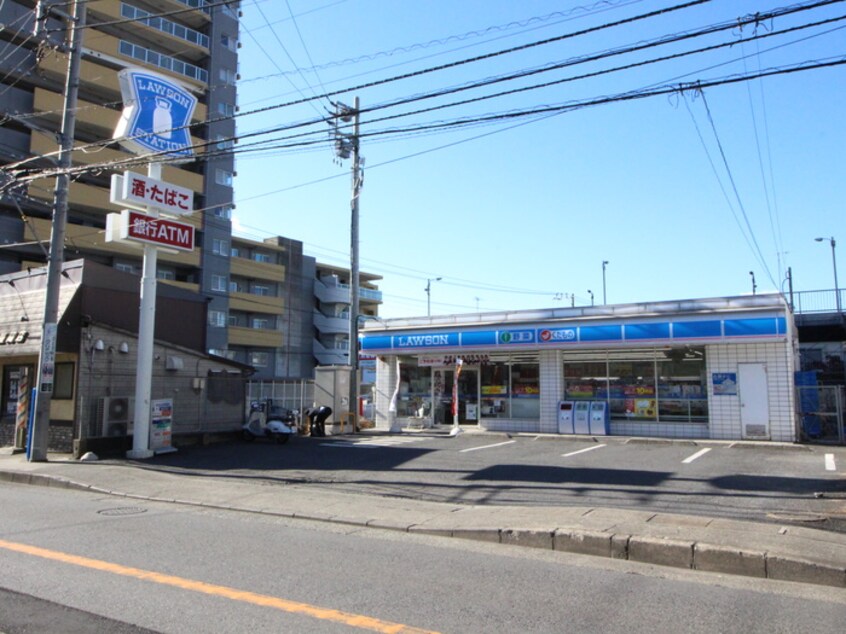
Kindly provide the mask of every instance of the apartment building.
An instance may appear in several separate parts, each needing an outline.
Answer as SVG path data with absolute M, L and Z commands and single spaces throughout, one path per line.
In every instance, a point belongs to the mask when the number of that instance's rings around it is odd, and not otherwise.
M 196 249 L 191 253 L 159 253 L 157 275 L 164 282 L 190 289 L 206 297 L 210 311 L 227 314 L 229 307 L 228 287 L 220 287 L 220 280 L 230 278 L 228 249 L 221 253 L 220 245 L 230 241 L 233 198 L 234 157 L 226 151 L 235 135 L 236 85 L 238 65 L 238 2 L 223 3 L 204 0 L 89 0 L 83 33 L 75 148 L 111 139 L 123 106 L 117 72 L 128 66 L 141 67 L 170 76 L 185 85 L 198 97 L 191 132 L 194 143 L 213 143 L 214 156 L 201 149 L 193 162 L 163 166 L 162 180 L 194 190 L 196 213 L 182 218 L 196 228 Z M 68 57 L 62 46 L 66 37 L 67 23 L 59 11 L 70 11 L 70 2 L 60 1 L 7 0 L 0 7 L 0 127 L 0 164 L 7 167 L 29 158 L 28 167 L 37 169 L 55 166 L 55 160 L 44 156 L 57 151 Z M 101 166 L 74 177 L 69 189 L 69 208 L 65 260 L 82 258 L 141 275 L 141 254 L 136 249 L 103 240 L 106 214 L 119 210 L 109 202 L 110 177 L 116 171 L 108 165 L 132 156 L 114 142 L 88 151 L 73 151 L 73 166 Z M 0 274 L 44 265 L 50 236 L 54 178 L 45 178 L 16 186 L 13 172 L 6 168 L 0 174 L 4 188 L 0 210 Z M 208 350 L 225 350 L 228 346 L 228 329 L 209 328 L 207 338 Z M 48 16 L 35 36 L 36 9 Z M 59 12 L 45 11 L 52 4 Z
M 230 251 L 230 275 L 228 280 L 218 279 L 218 285 L 229 284 L 229 313 L 209 310 L 209 329 L 228 330 L 228 349 L 212 351 L 220 355 L 256 368 L 255 379 L 311 379 L 316 365 L 349 365 L 349 349 L 351 290 L 349 269 L 318 263 L 315 258 L 304 254 L 302 242 L 284 237 L 255 241 L 232 236 Z M 381 292 L 376 285 L 379 276 L 360 271 L 360 315 L 376 316 L 382 300 Z
M 350 271 L 320 264 L 304 254 L 302 242 L 279 237 L 257 242 L 232 236 L 234 157 L 225 151 L 234 147 L 238 67 L 238 2 L 223 3 L 206 0 L 87 0 L 75 140 L 76 147 L 110 140 L 123 107 L 117 72 L 129 66 L 146 68 L 172 77 L 187 86 L 198 98 L 190 132 L 199 149 L 195 161 L 163 166 L 162 180 L 195 191 L 195 213 L 180 219 L 195 225 L 196 247 L 192 253 L 159 251 L 157 270 L 158 281 L 191 290 L 207 298 L 206 351 L 256 367 L 255 379 L 312 378 L 315 364 L 349 364 Z M 48 4 L 68 12 L 68 1 L 41 2 L 41 12 L 49 14 L 39 37 L 34 36 L 38 3 L 32 0 L 0 1 L 0 160 L 2 167 L 30 159 L 29 167 L 45 169 L 56 164 L 43 156 L 57 151 L 68 57 L 60 45 L 66 37 L 67 23 L 58 15 L 43 11 Z M 141 251 L 104 239 L 106 215 L 119 209 L 109 202 L 110 176 L 123 169 L 110 169 L 107 165 L 132 156 L 114 142 L 92 151 L 73 151 L 73 166 L 102 166 L 72 179 L 69 192 L 69 212 L 65 259 L 85 259 L 141 276 Z M 17 186 L 9 180 L 13 172 L 0 168 L 0 241 L 0 275 L 43 266 L 50 237 L 54 178 L 45 178 Z M 361 313 L 375 315 L 382 297 L 374 283 L 378 276 L 361 273 Z

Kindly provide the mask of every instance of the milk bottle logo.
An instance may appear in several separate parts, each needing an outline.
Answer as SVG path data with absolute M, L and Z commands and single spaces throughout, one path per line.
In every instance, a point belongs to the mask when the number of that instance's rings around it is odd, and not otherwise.
M 171 111 L 171 103 L 165 99 L 158 97 L 155 100 L 156 106 L 153 113 L 153 133 L 165 139 L 170 139 L 172 134 L 173 122 Z
M 155 153 L 166 156 L 170 159 L 190 159 L 192 155 L 192 143 L 189 127 L 197 99 L 190 90 L 172 78 L 140 68 L 127 68 L 118 73 L 124 104 L 124 109 L 115 131 L 114 138 L 131 151 L 137 154 Z

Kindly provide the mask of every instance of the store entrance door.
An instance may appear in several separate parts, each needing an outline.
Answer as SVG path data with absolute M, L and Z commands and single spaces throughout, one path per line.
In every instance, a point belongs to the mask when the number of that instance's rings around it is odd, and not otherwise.
M 478 368 L 462 368 L 458 378 L 457 390 L 458 394 L 458 414 L 459 424 L 478 424 L 479 416 L 479 373 Z M 433 384 L 435 388 L 435 423 L 442 425 L 453 425 L 452 405 L 455 370 L 435 369 Z

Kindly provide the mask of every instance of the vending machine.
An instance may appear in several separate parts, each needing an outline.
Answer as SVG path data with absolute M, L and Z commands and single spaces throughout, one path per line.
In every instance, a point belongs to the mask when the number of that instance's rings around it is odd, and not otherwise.
M 590 434 L 590 423 L 589 419 L 590 401 L 575 401 L 573 420 L 574 430 L 574 434 Z
M 574 409 L 574 401 L 560 401 L 558 405 L 558 434 L 574 434 L 574 429 L 573 417 Z
M 609 431 L 609 414 L 606 401 L 592 401 L 590 407 L 590 420 L 589 424 L 590 430 L 590 434 L 595 435 L 608 435 Z

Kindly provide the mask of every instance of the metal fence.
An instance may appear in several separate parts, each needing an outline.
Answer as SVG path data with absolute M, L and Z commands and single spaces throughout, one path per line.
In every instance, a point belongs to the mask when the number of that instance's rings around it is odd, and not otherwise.
M 844 444 L 845 440 L 843 411 L 844 401 L 844 386 L 797 386 L 797 405 L 799 409 L 800 433 L 802 440 L 806 442 L 837 443 Z
M 275 406 L 281 407 L 300 412 L 306 408 L 311 407 L 314 401 L 314 380 L 292 380 L 288 381 L 247 381 L 247 408 L 251 402 L 257 400 L 272 399 Z
M 838 306 L 845 307 L 843 290 L 832 290 L 803 291 L 794 293 L 788 298 L 792 301 L 795 314 L 829 313 L 837 313 Z M 838 304 L 838 293 L 840 296 L 840 304 Z

